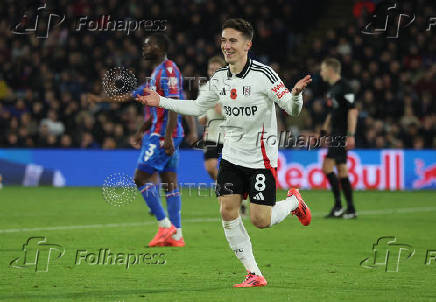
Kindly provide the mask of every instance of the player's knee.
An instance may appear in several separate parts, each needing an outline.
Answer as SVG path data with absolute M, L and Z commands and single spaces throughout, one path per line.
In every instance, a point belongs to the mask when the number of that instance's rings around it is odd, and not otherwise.
M 138 188 L 143 186 L 146 182 L 141 176 L 137 175 L 134 176 L 134 181 L 136 185 Z
M 265 218 L 256 216 L 252 216 L 251 219 L 252 224 L 256 227 L 261 229 L 270 227 L 271 221 L 267 221 Z
M 234 220 L 235 219 L 239 216 L 238 209 L 232 208 L 234 207 L 224 205 L 222 204 L 220 208 L 220 212 L 223 220 L 228 221 Z
M 348 173 L 346 170 L 345 172 L 343 171 L 341 172 L 340 170 L 338 173 L 339 178 L 348 178 Z
M 334 171 L 333 170 L 333 169 L 326 165 L 325 164 L 322 168 L 322 170 L 324 174 L 328 174 Z
M 348 176 L 348 170 L 346 165 L 344 164 L 342 165 L 340 165 L 337 167 L 338 173 L 339 178 L 347 178 Z
M 143 186 L 147 183 L 150 183 L 152 178 L 148 177 L 142 173 L 140 173 L 136 172 L 134 176 L 134 181 L 135 183 L 138 188 Z
M 209 167 L 207 168 L 206 169 L 206 170 L 209 175 L 212 179 L 214 179 L 216 175 L 216 172 L 214 168 Z
M 206 162 L 205 164 L 205 168 L 207 172 L 211 178 L 214 178 L 215 174 L 216 176 L 216 171 L 217 169 L 215 164 L 215 166 L 209 162 Z
M 268 220 L 267 217 L 262 213 L 258 213 L 258 212 L 254 210 L 250 212 L 250 219 L 253 225 L 258 228 L 267 228 L 269 227 L 271 223 L 271 219 L 269 218 Z

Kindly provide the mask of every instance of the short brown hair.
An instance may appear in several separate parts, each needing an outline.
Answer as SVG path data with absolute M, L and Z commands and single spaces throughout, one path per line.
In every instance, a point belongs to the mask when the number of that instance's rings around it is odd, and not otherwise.
M 208 64 L 211 64 L 216 63 L 220 65 L 221 66 L 225 66 L 226 64 L 225 60 L 220 56 L 215 56 L 213 57 L 212 57 L 208 60 Z
M 323 60 L 322 64 L 325 64 L 327 67 L 331 67 L 334 71 L 335 73 L 340 74 L 341 72 L 341 65 L 340 61 L 334 58 L 328 58 L 324 60 Z
M 224 22 L 222 26 L 222 30 L 229 28 L 235 29 L 237 31 L 241 32 L 243 36 L 247 38 L 248 40 L 252 40 L 253 39 L 254 31 L 252 25 L 247 21 L 241 18 L 231 18 L 233 19 L 228 19 Z

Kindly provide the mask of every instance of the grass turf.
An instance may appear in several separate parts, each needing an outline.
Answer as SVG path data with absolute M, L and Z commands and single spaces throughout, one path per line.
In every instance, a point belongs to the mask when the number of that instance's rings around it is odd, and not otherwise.
M 327 220 L 322 217 L 332 205 L 330 192 L 316 191 L 303 191 L 302 195 L 312 209 L 314 217 L 309 227 L 302 227 L 294 216 L 270 229 L 258 230 L 246 220 L 245 225 L 251 237 L 256 259 L 269 284 L 265 288 L 233 289 L 232 284 L 241 282 L 245 273 L 242 266 L 233 254 L 224 236 L 219 218 L 217 201 L 210 192 L 202 191 L 203 198 L 183 191 L 182 221 L 184 237 L 188 246 L 181 248 L 143 248 L 156 232 L 155 224 L 140 196 L 129 206 L 117 208 L 103 202 L 100 188 L 37 188 L 5 187 L 0 192 L 0 300 L 9 301 L 247 301 L 428 301 L 436 299 L 436 260 L 425 266 L 426 250 L 436 250 L 436 214 L 435 193 L 430 191 L 412 192 L 355 192 L 355 201 L 360 214 L 356 220 Z M 396 236 L 398 243 L 410 244 L 416 252 L 409 260 L 401 253 L 399 272 L 386 272 L 382 266 L 371 269 L 360 267 L 360 261 L 373 255 L 372 246 L 380 236 Z M 35 267 L 17 268 L 8 266 L 12 260 L 23 255 L 22 245 L 32 236 L 45 236 L 48 243 L 63 245 L 66 254 L 56 260 L 52 254 L 47 272 L 35 272 Z M 99 249 L 110 249 L 112 253 L 163 253 L 160 260 L 165 259 L 166 264 L 134 264 L 127 269 L 125 264 L 90 265 L 83 261 L 80 265 L 75 264 L 77 249 L 98 254 Z M 280 191 L 277 197 L 284 198 L 286 192 Z

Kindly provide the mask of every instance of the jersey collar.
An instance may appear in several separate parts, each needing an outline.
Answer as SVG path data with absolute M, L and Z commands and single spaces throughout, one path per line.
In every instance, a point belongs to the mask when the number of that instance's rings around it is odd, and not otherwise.
M 153 69 L 152 74 L 155 74 L 161 67 L 165 66 L 165 64 L 168 60 L 166 57 L 164 60 Z
M 249 71 L 252 63 L 252 60 L 248 58 L 246 63 L 244 67 L 240 73 L 236 74 L 236 77 L 243 78 L 245 78 Z M 228 67 L 227 72 L 227 77 L 230 78 L 232 77 L 232 73 L 230 71 L 230 67 Z

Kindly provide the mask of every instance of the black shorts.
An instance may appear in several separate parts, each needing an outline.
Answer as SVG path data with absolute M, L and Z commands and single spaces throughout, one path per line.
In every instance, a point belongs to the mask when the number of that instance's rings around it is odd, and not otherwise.
M 346 164 L 347 162 L 347 151 L 345 147 L 341 147 L 331 146 L 333 147 L 328 147 L 328 149 L 326 157 L 334 160 L 336 164 Z
M 218 159 L 220 156 L 222 152 L 223 144 L 218 144 L 214 142 L 210 141 L 206 141 L 205 144 L 203 151 L 204 151 L 204 158 L 205 160 L 210 159 Z
M 250 198 L 250 202 L 262 205 L 274 206 L 276 201 L 276 168 L 266 169 L 256 169 L 239 166 L 222 159 L 220 164 L 217 181 L 216 194 L 218 196 L 233 194 L 241 194 L 245 199 L 248 195 Z

